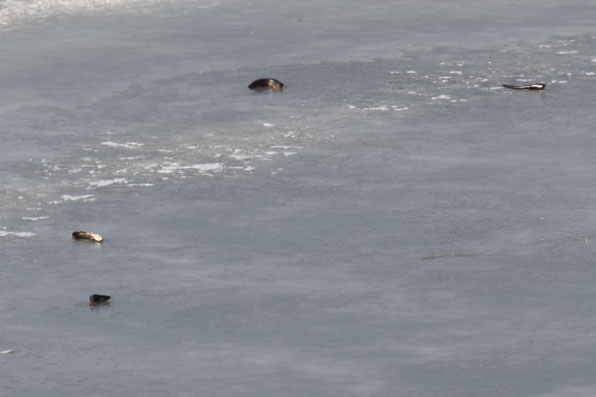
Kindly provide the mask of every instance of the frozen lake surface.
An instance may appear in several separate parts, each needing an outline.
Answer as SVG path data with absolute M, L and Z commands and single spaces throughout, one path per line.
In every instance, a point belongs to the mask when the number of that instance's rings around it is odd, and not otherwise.
M 596 242 L 594 96 L 596 85 L 596 4 L 590 1 L 528 1 L 523 7 L 512 1 L 455 1 L 440 5 L 430 1 L 304 1 L 293 4 L 270 1 L 0 1 L 0 77 L 3 89 L 0 107 L 0 390 L 10 396 L 430 396 L 596 396 L 596 268 L 593 257 Z M 254 79 L 271 76 L 286 83 L 283 93 L 254 93 L 246 87 Z M 89 230 L 104 235 L 103 245 L 70 239 L 73 230 Z M 548 84 L 544 92 L 503 90 L 501 83 L 526 84 L 536 81 Z M 86 297 L 93 293 L 112 295 L 111 305 L 90 308 Z

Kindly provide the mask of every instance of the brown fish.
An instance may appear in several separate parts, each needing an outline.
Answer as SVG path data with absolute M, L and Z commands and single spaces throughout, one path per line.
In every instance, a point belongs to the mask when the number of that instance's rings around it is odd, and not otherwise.
M 93 240 L 97 242 L 102 242 L 104 238 L 100 235 L 95 233 L 82 231 L 76 231 L 72 233 L 72 238 L 75 239 L 84 239 Z

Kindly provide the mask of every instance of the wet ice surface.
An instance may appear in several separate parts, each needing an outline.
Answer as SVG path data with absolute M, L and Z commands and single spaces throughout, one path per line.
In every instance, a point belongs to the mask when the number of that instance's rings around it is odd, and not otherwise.
M 182 4 L 147 9 L 145 14 L 50 17 L 44 24 L 3 32 L 1 77 L 7 94 L 0 101 L 0 244 L 2 251 L 0 286 L 0 353 L 0 369 L 3 391 L 16 396 L 112 395 L 333 396 L 590 396 L 594 391 L 594 268 L 593 151 L 596 33 L 588 26 L 593 5 L 522 7 L 511 17 L 511 4 L 429 8 L 409 3 L 321 6 L 316 3 L 278 7 L 261 0 L 250 5 L 228 2 L 209 9 Z M 252 79 L 272 75 L 285 83 L 284 92 L 256 94 L 246 88 Z M 544 93 L 503 90 L 500 84 L 536 81 L 548 84 Z M 90 230 L 104 236 L 103 244 L 69 239 L 73 230 Z M 87 298 L 92 293 L 112 295 L 111 306 L 89 308 Z M 277 15 L 263 26 L 263 12 Z

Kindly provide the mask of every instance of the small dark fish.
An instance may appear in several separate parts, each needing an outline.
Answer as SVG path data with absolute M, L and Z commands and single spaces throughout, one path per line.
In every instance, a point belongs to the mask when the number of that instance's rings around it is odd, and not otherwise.
M 94 294 L 89 296 L 90 304 L 91 306 L 95 306 L 98 304 L 102 304 L 107 303 L 107 301 L 111 298 L 110 296 Z
M 101 235 L 94 233 L 82 231 L 76 231 L 72 233 L 72 238 L 75 239 L 84 239 L 93 240 L 97 242 L 101 242 L 103 241 L 103 237 Z
M 281 91 L 283 88 L 283 83 L 275 79 L 269 78 L 264 78 L 253 81 L 248 87 L 249 89 L 254 90 L 264 90 L 268 89 L 270 90 Z
M 503 84 L 502 86 L 505 88 L 523 90 L 544 90 L 546 84 L 539 83 L 535 83 L 528 85 L 515 85 Z

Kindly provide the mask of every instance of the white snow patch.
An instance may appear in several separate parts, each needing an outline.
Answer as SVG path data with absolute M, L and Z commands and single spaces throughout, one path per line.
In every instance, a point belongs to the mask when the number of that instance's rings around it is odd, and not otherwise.
M 135 160 L 140 159 L 145 157 L 143 156 L 131 156 L 129 157 L 120 157 L 117 159 L 122 161 L 126 160 Z
M 22 217 L 23 220 L 26 220 L 35 221 L 49 219 L 49 217 L 47 216 L 41 216 L 37 217 Z
M 105 141 L 107 142 L 101 142 L 101 145 L 112 147 L 117 148 L 115 147 L 120 147 L 128 149 L 135 149 L 139 147 L 144 146 L 142 143 L 131 142 L 125 143 L 118 143 L 110 141 Z
M 377 110 L 382 111 L 386 111 L 390 109 L 385 105 L 383 105 L 378 107 L 371 107 L 362 109 L 365 110 L 370 110 L 375 111 Z
M 13 236 L 23 238 L 32 237 L 36 236 L 36 234 L 31 232 L 14 232 L 0 231 L 0 237 Z M 7 353 L 2 353 L 5 354 Z
M 90 181 L 89 184 L 89 188 L 94 187 L 103 187 L 112 185 L 117 184 L 126 184 L 127 180 L 124 178 L 115 178 L 111 180 L 104 180 Z
M 88 194 L 90 195 L 82 195 L 78 196 L 66 195 L 61 196 L 62 200 L 65 201 L 94 201 L 95 199 L 93 194 Z
M 451 99 L 451 97 L 447 95 L 440 95 L 436 97 L 433 97 L 430 99 L 435 100 L 447 100 Z
M 197 170 L 202 173 L 209 172 L 221 172 L 223 169 L 223 165 L 220 163 L 212 163 L 198 164 L 187 166 L 183 166 L 178 163 L 171 162 L 163 164 L 161 169 L 156 172 L 161 173 L 167 173 L 165 174 L 173 173 L 176 171 L 192 169 Z

